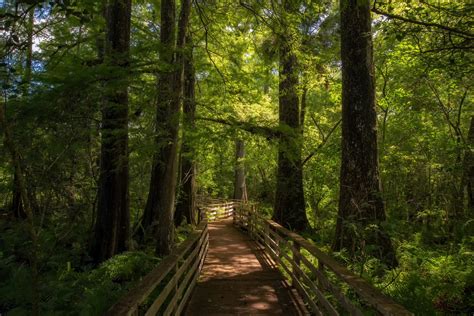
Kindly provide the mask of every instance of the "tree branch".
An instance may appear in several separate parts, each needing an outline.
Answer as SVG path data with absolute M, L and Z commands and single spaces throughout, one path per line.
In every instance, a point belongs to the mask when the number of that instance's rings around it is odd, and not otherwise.
M 316 147 L 316 149 L 303 160 L 302 164 L 304 167 L 304 164 L 310 160 L 314 155 L 316 155 L 319 150 L 326 144 L 330 137 L 340 124 L 342 121 L 342 119 L 339 119 L 336 123 L 331 129 L 328 133 L 327 135 L 322 134 L 323 139 L 322 140 L 320 144 Z
M 218 67 L 215 62 L 208 47 L 208 39 L 209 35 L 208 24 L 204 19 L 204 14 L 203 10 L 200 6 L 198 1 L 194 1 L 195 7 L 196 7 L 199 19 L 204 29 L 205 41 L 205 49 L 209 59 L 218 73 L 222 80 L 224 85 L 224 90 L 227 81 L 224 75 Z
M 282 133 L 275 128 L 256 125 L 248 122 L 239 121 L 233 118 L 228 119 L 228 120 L 216 118 L 202 117 L 196 117 L 196 120 L 200 120 L 205 121 L 217 123 L 229 126 L 240 129 L 249 133 L 262 136 L 268 139 L 274 139 L 280 137 Z
M 424 22 L 412 19 L 407 18 L 402 16 L 386 12 L 379 9 L 374 6 L 371 10 L 373 12 L 384 16 L 390 19 L 394 19 L 402 21 L 413 24 L 429 27 L 435 27 L 455 34 L 472 39 L 474 38 L 474 34 L 467 31 L 465 31 L 454 28 L 444 25 L 438 23 L 428 22 Z

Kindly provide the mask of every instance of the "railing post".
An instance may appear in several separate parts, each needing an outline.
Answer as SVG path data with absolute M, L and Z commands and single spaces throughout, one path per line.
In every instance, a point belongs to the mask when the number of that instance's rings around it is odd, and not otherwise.
M 324 277 L 324 265 L 318 258 L 318 269 L 322 276 L 323 275 Z M 325 287 L 323 283 L 323 281 L 318 278 L 319 282 L 318 283 L 320 289 L 326 288 Z
M 263 221 L 264 231 L 264 238 L 265 248 L 271 248 L 269 244 L 269 225 L 267 221 L 265 220 Z
M 203 207 L 198 208 L 200 209 L 200 213 L 201 221 L 203 221 L 207 220 L 207 212 L 205 208 Z
M 256 209 L 255 205 L 252 205 L 251 207 L 252 217 L 253 233 L 253 237 L 251 237 L 255 240 L 258 240 L 257 236 L 258 234 L 258 219 L 256 211 Z
M 254 239 L 253 238 L 253 220 L 252 209 L 250 206 L 247 210 L 247 216 L 248 226 L 250 238 Z
M 295 264 L 298 268 L 302 267 L 300 265 L 300 254 L 301 247 L 298 243 L 293 241 L 292 256 Z M 297 279 L 299 278 L 299 272 L 297 268 L 295 267 L 293 267 L 293 274 L 294 276 L 292 280 L 292 284 L 295 288 L 295 286 L 298 281 Z
M 256 209 L 255 205 L 250 205 L 250 206 L 252 213 L 253 231 L 253 239 L 257 241 L 258 241 L 258 218 L 257 216 Z
M 236 223 L 236 205 L 234 202 L 233 206 L 232 211 L 233 224 L 235 227 Z
M 179 278 L 176 278 L 174 286 L 173 293 L 174 293 L 172 297 L 177 296 L 178 294 L 179 282 Z M 179 268 L 179 260 L 178 260 L 175 265 L 174 269 L 174 275 L 177 275 Z M 175 306 L 170 310 L 172 311 L 177 307 Z M 179 298 L 178 299 L 179 301 Z

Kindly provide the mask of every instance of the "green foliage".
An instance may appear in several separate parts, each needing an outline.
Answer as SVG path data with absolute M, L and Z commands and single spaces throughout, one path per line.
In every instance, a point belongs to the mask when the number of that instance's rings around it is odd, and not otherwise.
M 53 263 L 50 259 L 49 264 L 56 263 L 57 269 L 44 271 L 41 276 L 41 309 L 53 314 L 102 315 L 121 296 L 134 286 L 143 276 L 159 263 L 159 259 L 141 252 L 127 252 L 113 257 L 94 269 L 88 267 L 81 269 L 72 266 L 70 262 L 59 262 L 57 257 Z M 0 274 L 2 281 L 0 285 L 0 311 L 8 311 L 8 315 L 26 315 L 31 307 L 28 305 L 31 297 L 31 272 L 26 264 L 18 265 L 14 256 L 7 257 L 0 252 Z
M 384 281 L 387 285 L 382 285 L 386 292 L 417 315 L 450 314 L 468 314 L 472 309 L 474 302 L 473 290 L 474 284 L 474 256 L 461 247 L 457 250 L 446 251 L 436 250 L 429 250 L 416 243 L 403 243 L 399 248 L 400 268 L 388 274 Z

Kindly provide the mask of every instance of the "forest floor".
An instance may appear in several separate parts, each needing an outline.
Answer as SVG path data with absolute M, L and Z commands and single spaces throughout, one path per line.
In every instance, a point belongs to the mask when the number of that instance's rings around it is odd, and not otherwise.
M 264 250 L 256 244 L 248 237 L 238 231 L 232 224 L 232 220 L 209 223 L 210 244 L 201 275 L 188 305 L 185 315 L 305 315 L 306 312 L 290 286 L 283 281 L 282 277 L 273 261 L 265 255 Z

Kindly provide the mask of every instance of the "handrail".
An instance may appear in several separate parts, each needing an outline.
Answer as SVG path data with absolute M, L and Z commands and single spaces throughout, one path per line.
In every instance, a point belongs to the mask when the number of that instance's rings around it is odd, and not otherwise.
M 229 218 L 233 216 L 234 212 L 234 208 L 239 207 L 240 203 L 236 201 L 228 201 L 224 202 L 216 201 L 211 201 L 207 200 L 205 204 L 201 202 L 198 202 L 198 208 L 201 209 L 201 215 L 209 221 L 214 221 Z
M 207 220 L 205 220 L 200 223 L 195 231 L 177 248 L 168 256 L 163 259 L 159 265 L 143 278 L 141 282 L 132 290 L 127 293 L 115 304 L 107 311 L 106 315 L 114 316 L 131 315 L 137 315 L 144 302 L 150 299 L 150 296 L 159 289 L 159 293 L 145 312 L 145 315 L 155 315 L 159 313 L 161 315 L 180 315 L 187 302 L 199 276 L 208 249 L 209 239 Z
M 340 264 L 334 259 L 319 249 L 313 244 L 299 235 L 285 228 L 272 220 L 264 218 L 256 212 L 255 206 L 241 203 L 240 207 L 234 207 L 234 224 L 250 234 L 253 239 L 262 245 L 275 262 L 285 271 L 285 277 L 289 279 L 300 295 L 315 315 L 339 315 L 343 310 L 351 315 L 363 315 L 361 308 L 345 295 L 339 285 L 344 284 L 350 288 L 364 304 L 382 315 L 414 315 L 382 293 L 362 278 L 356 275 Z

